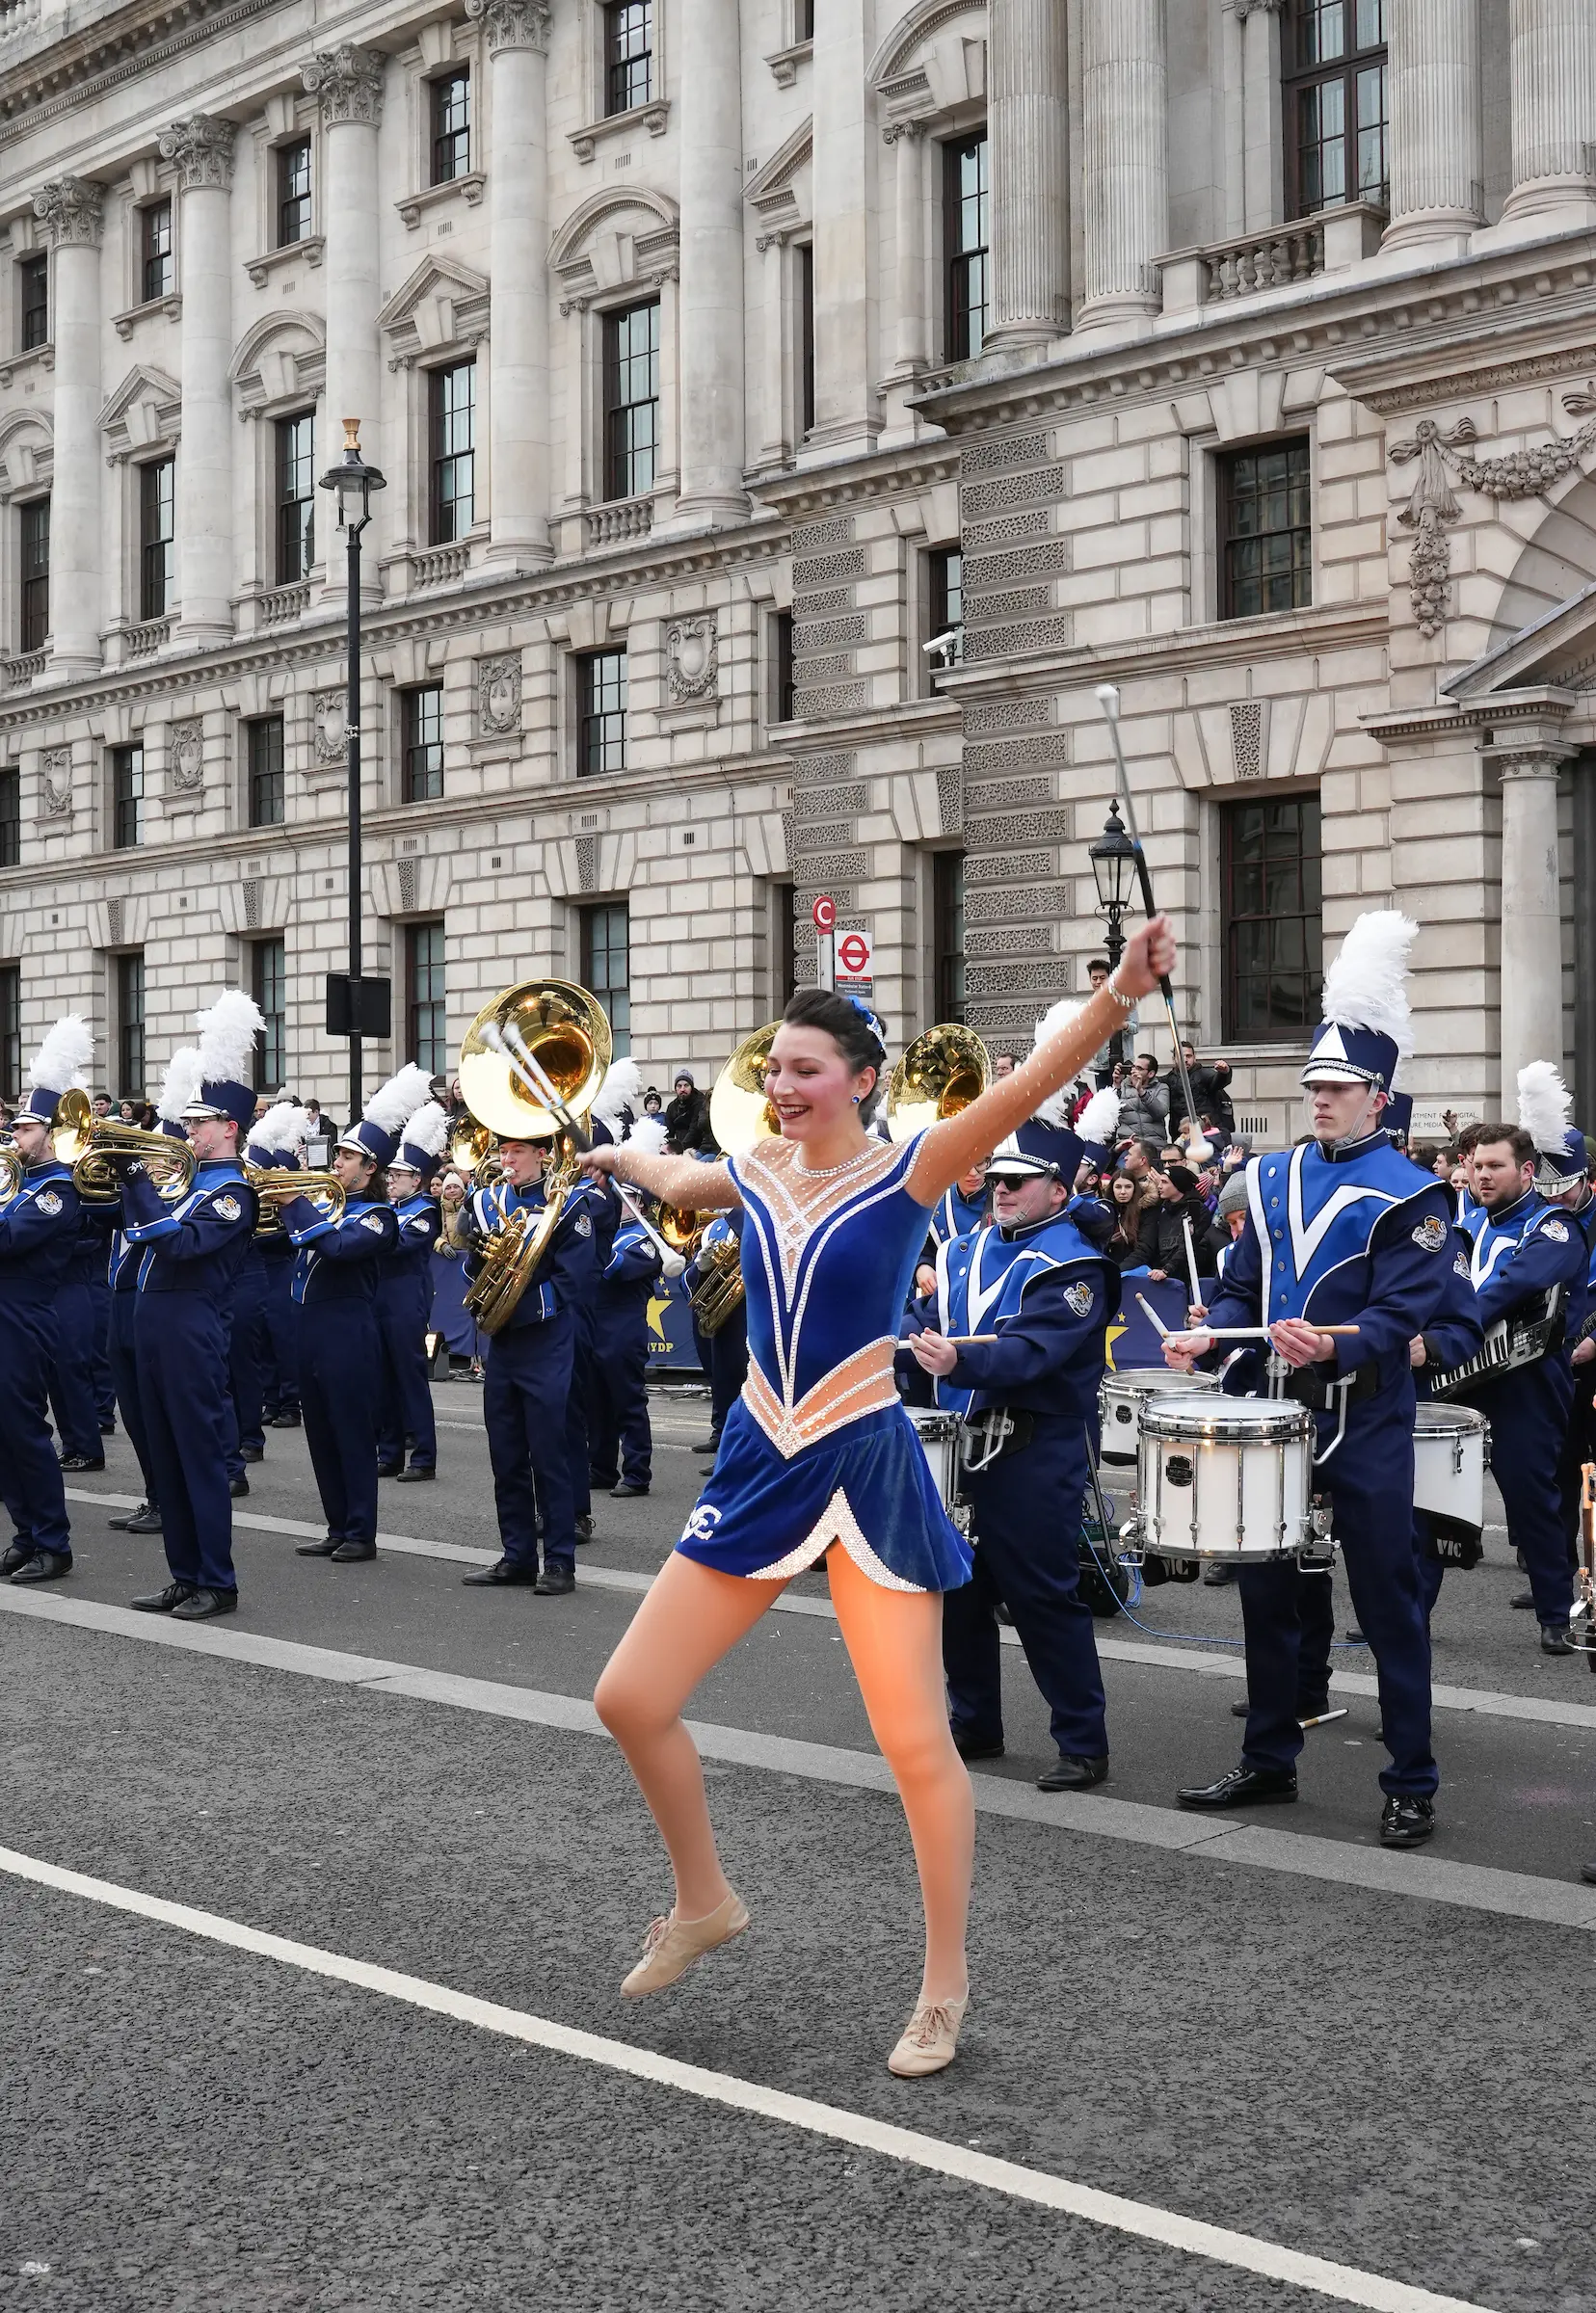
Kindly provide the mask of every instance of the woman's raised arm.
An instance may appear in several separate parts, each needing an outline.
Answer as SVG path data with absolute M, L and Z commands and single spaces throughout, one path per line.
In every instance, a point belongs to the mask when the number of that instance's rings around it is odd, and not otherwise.
M 584 1170 L 594 1173 L 609 1173 L 683 1210 L 725 1211 L 742 1204 L 728 1164 L 706 1164 L 694 1158 L 638 1153 L 625 1144 L 596 1147 L 583 1159 Z

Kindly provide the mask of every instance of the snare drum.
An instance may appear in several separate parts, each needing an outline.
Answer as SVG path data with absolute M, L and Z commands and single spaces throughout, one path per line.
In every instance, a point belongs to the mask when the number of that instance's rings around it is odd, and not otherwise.
M 1317 1544 L 1312 1522 L 1312 1478 L 1316 1433 L 1310 1411 L 1292 1402 L 1218 1396 L 1194 1399 L 1188 1396 L 1148 1399 L 1141 1407 L 1137 1486 L 1140 1534 L 1144 1547 L 1169 1556 L 1249 1563 L 1296 1555 Z
M 1161 1367 L 1106 1371 L 1100 1386 L 1099 1402 L 1101 1433 L 1100 1459 L 1106 1464 L 1134 1464 L 1137 1459 L 1137 1420 L 1140 1406 L 1151 1397 L 1194 1393 L 1214 1393 L 1221 1387 L 1217 1374 L 1187 1372 Z
M 1443 1531 L 1478 1539 L 1484 1524 L 1484 1479 L 1490 1442 L 1490 1424 L 1478 1412 L 1453 1402 L 1418 1404 L 1415 1436 L 1414 1507 L 1434 1517 Z
M 939 1495 L 950 1518 L 963 1531 L 968 1531 L 970 1512 L 958 1500 L 959 1442 L 963 1424 L 961 1417 L 948 1410 L 906 1406 L 905 1411 L 914 1427 Z

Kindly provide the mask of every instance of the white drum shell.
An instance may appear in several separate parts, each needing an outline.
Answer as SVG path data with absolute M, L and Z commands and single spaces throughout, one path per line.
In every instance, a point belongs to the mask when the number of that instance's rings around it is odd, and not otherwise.
M 1220 1386 L 1219 1376 L 1210 1373 L 1185 1373 L 1160 1367 L 1129 1369 L 1105 1372 L 1099 1391 L 1100 1434 L 1100 1459 L 1106 1464 L 1135 1465 L 1136 1461 L 1140 1405 L 1149 1398 L 1217 1392 Z
M 1416 1411 L 1414 1508 L 1477 1532 L 1484 1525 L 1484 1484 L 1490 1438 L 1489 1424 L 1483 1416 L 1465 1406 L 1421 1402 Z
M 944 1505 L 951 1511 L 957 1498 L 959 1470 L 958 1449 L 962 1422 L 957 1414 L 940 1409 L 910 1407 L 905 1409 L 914 1427 L 936 1487 Z
M 1275 1401 L 1222 1398 L 1211 1410 L 1218 1428 L 1251 1434 L 1205 1435 L 1204 1406 L 1176 1399 L 1148 1400 L 1163 1435 L 1142 1427 L 1138 1459 L 1137 1492 L 1143 1546 L 1167 1556 L 1246 1563 L 1294 1555 L 1312 1540 L 1314 1425 L 1306 1410 Z

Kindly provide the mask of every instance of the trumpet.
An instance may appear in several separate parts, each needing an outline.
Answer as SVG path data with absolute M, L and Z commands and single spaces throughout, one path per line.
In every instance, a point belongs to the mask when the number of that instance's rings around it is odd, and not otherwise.
M 20 1192 L 24 1176 L 22 1163 L 13 1146 L 0 1142 L 0 1208 L 8 1203 Z
M 144 1165 L 162 1199 L 175 1204 L 191 1189 L 198 1162 L 188 1141 L 106 1119 L 92 1121 L 82 1132 L 79 1152 L 71 1163 L 71 1181 L 81 1199 L 88 1204 L 115 1203 L 121 1190 L 120 1163 L 135 1159 Z
M 277 1234 L 282 1227 L 279 1206 L 300 1196 L 307 1197 L 329 1220 L 340 1221 L 345 1210 L 345 1192 L 342 1182 L 331 1172 L 259 1166 L 245 1160 L 242 1171 L 261 1202 L 261 1214 L 254 1233 L 257 1236 Z

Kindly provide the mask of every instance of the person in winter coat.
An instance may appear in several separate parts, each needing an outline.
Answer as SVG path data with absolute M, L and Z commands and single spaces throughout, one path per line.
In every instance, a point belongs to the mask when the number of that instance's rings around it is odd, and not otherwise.
M 1170 1097 L 1164 1085 L 1157 1080 L 1155 1058 L 1145 1053 L 1137 1057 L 1129 1074 L 1120 1083 L 1121 1103 L 1118 1131 L 1121 1138 L 1128 1135 L 1162 1146 L 1168 1138 Z
M 1158 1203 L 1156 1187 L 1140 1184 L 1129 1172 L 1122 1170 L 1110 1177 L 1106 1198 L 1114 1226 L 1104 1251 L 1114 1260 L 1121 1273 L 1151 1267 L 1150 1251 L 1144 1243 L 1144 1232 Z
M 708 1096 L 697 1088 L 692 1073 L 684 1067 L 676 1074 L 673 1098 L 663 1110 L 667 1151 L 678 1155 L 691 1151 L 713 1152 L 716 1146 L 710 1126 Z
M 1199 1121 L 1207 1117 L 1226 1137 L 1235 1131 L 1235 1123 L 1230 1092 L 1231 1069 L 1227 1062 L 1199 1063 L 1193 1045 L 1182 1044 Z M 1186 1111 L 1179 1070 L 1171 1067 L 1162 1080 L 1169 1099 L 1169 1126 L 1172 1136 L 1178 1131 Z
M 1169 1276 L 1189 1287 L 1184 1223 L 1189 1223 L 1199 1277 L 1213 1275 L 1220 1249 L 1229 1241 L 1229 1233 L 1217 1231 L 1203 1200 L 1197 1175 L 1186 1165 L 1172 1162 L 1157 1176 L 1158 1201 L 1148 1214 L 1142 1239 L 1151 1254 L 1149 1268 L 1154 1283 Z

